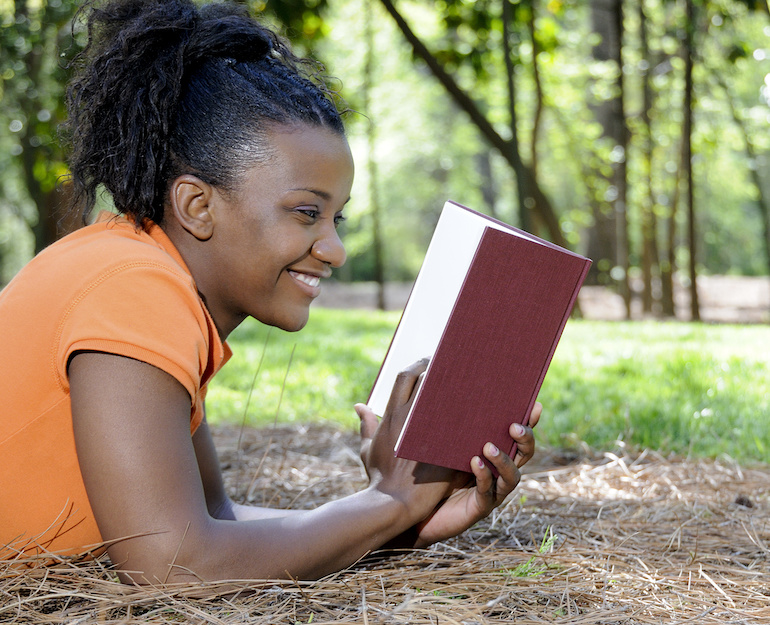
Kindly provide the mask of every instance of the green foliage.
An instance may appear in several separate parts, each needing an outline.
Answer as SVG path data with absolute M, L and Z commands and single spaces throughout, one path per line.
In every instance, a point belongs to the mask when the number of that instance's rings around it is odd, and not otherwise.
M 626 323 L 569 321 L 540 394 L 545 412 L 537 433 L 539 441 L 554 446 L 577 448 L 585 444 L 598 449 L 614 448 L 617 444 L 701 457 L 726 454 L 741 461 L 765 461 L 770 447 L 770 392 L 767 385 L 770 378 L 770 328 L 762 326 L 715 326 L 681 323 Z M 209 418 L 214 422 L 245 422 L 251 425 L 328 420 L 352 428 L 359 422 L 352 409 L 354 402 L 365 402 L 398 320 L 398 313 L 314 309 L 308 326 L 297 335 L 269 329 L 249 319 L 230 338 L 235 355 L 213 382 L 207 400 Z M 253 382 L 254 392 L 247 412 L 246 406 Z
M 324 18 L 324 14 L 328 7 L 328 0 L 284 0 L 267 2 L 266 0 L 248 0 L 247 4 L 253 12 L 281 27 L 284 35 L 291 39 L 294 45 L 302 49 L 306 49 L 308 45 L 321 39 L 329 34 L 329 24 Z
M 513 569 L 507 569 L 502 572 L 507 576 L 516 578 L 527 577 L 534 577 L 544 574 L 550 567 L 545 563 L 539 562 L 542 556 L 551 552 L 558 537 L 549 526 L 546 530 L 541 543 L 538 549 L 538 555 L 530 557 L 526 562 L 520 564 Z
M 607 205 L 615 190 L 603 176 L 619 158 L 627 161 L 629 179 L 628 198 L 632 263 L 638 265 L 641 257 L 641 208 L 649 205 L 662 224 L 672 213 L 680 179 L 683 71 L 681 52 L 684 14 L 681 1 L 644 0 L 650 58 L 642 58 L 638 4 L 626 3 L 624 59 L 624 98 L 631 136 L 626 155 L 603 139 L 592 108 L 613 96 L 618 67 L 592 59 L 591 3 L 574 0 L 509 0 L 514 22 L 509 25 L 515 66 L 518 131 L 524 162 L 531 163 L 537 105 L 534 70 L 537 63 L 544 107 L 537 132 L 538 181 L 555 207 L 565 238 L 574 249 L 584 249 L 593 223 L 592 204 Z M 375 122 L 378 177 L 374 193 L 386 212 L 382 228 L 387 280 L 414 278 L 439 208 L 449 197 L 516 224 L 516 187 L 511 167 L 481 139 L 478 132 L 413 53 L 378 0 L 370 0 L 375 28 L 373 84 L 368 110 L 363 110 L 361 94 L 366 53 L 364 4 L 359 0 L 246 0 L 248 5 L 291 37 L 299 51 L 323 59 L 352 110 L 346 119 L 358 169 L 346 232 L 350 265 L 339 275 L 348 279 L 372 279 L 374 272 L 365 133 L 369 118 Z M 702 0 L 697 2 L 694 159 L 700 269 L 710 273 L 766 274 L 758 200 L 760 191 L 750 173 L 758 171 L 765 195 L 770 194 L 770 78 L 770 20 L 762 3 L 755 0 Z M 74 0 L 0 1 L 0 219 L 0 285 L 33 253 L 29 236 L 57 178 L 67 171 L 57 138 L 66 73 L 61 54 L 72 55 L 69 21 L 79 3 Z M 502 39 L 502 2 L 487 0 L 399 0 L 396 4 L 414 30 L 504 138 L 510 134 Z M 653 92 L 651 127 L 652 160 L 648 166 L 643 156 L 647 133 L 640 121 L 641 79 L 650 76 Z M 757 156 L 750 159 L 727 106 L 727 90 L 756 148 Z M 667 233 L 661 225 L 659 243 Z
M 76 6 L 75 0 L 45 0 L 41 2 L 18 2 L 0 5 L 0 98 L 2 102 L 0 113 L 0 287 L 9 279 L 42 243 L 42 226 L 39 222 L 39 213 L 46 215 L 55 195 L 56 182 L 67 172 L 60 143 L 58 126 L 64 118 L 65 57 L 73 51 L 68 24 Z

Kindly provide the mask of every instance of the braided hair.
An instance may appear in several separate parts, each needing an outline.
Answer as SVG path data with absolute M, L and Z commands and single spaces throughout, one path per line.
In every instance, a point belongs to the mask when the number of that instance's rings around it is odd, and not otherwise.
M 232 3 L 210 4 L 199 8 L 190 0 L 109 0 L 104 4 L 88 3 L 81 10 L 87 26 L 88 44 L 76 60 L 79 68 L 67 91 L 68 121 L 66 128 L 71 147 L 70 166 L 76 204 L 82 205 L 84 218 L 92 211 L 100 185 L 111 194 L 116 210 L 131 216 L 140 226 L 149 220 L 162 224 L 165 199 L 171 182 L 183 173 L 191 173 L 225 191 L 235 188 L 240 173 L 271 156 L 265 133 L 271 126 L 301 122 L 325 127 L 344 136 L 343 124 L 331 94 L 321 79 L 315 78 L 309 60 L 297 58 L 275 33 L 256 22 L 243 7 Z

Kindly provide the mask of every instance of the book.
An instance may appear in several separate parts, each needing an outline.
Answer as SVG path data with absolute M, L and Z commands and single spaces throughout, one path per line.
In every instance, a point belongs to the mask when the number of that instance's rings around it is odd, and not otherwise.
M 533 407 L 556 348 L 591 263 L 589 259 L 449 200 L 444 205 L 422 264 L 367 402 L 376 414 L 383 415 L 398 372 L 421 358 L 429 358 L 429 365 L 393 451 L 400 457 L 469 472 L 471 458 L 482 455 L 483 444 L 490 441 L 512 457 L 516 446 L 508 431 L 511 423 L 525 423 Z

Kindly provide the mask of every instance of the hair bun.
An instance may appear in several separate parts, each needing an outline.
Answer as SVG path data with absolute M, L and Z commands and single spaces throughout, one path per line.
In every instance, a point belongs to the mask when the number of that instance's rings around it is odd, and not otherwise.
M 209 11 L 199 18 L 186 44 L 185 61 L 187 65 L 195 64 L 206 58 L 231 58 L 239 62 L 260 61 L 269 55 L 274 48 L 273 38 L 270 32 L 232 13 L 225 15 L 210 15 L 213 11 Z

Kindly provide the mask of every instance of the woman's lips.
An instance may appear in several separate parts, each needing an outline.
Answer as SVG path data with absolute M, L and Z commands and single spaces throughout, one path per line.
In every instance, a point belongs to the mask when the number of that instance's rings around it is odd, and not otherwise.
M 298 282 L 305 287 L 309 295 L 316 297 L 320 292 L 320 277 L 318 276 L 290 270 L 287 272 Z

